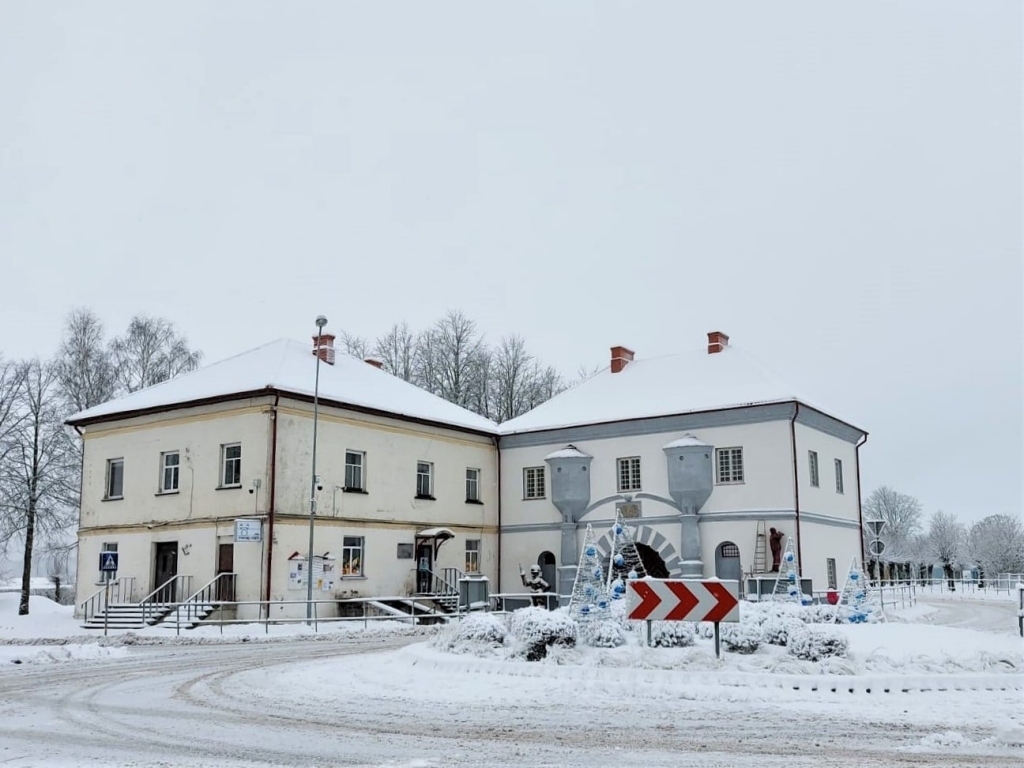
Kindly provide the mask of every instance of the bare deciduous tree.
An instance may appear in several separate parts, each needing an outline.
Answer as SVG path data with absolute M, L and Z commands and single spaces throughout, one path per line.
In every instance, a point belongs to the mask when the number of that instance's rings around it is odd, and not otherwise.
M 173 323 L 165 319 L 140 315 L 133 318 L 124 334 L 113 339 L 110 346 L 112 363 L 120 390 L 129 393 L 137 391 L 198 368 L 202 359 L 202 352 L 190 349 L 185 338 L 179 335 Z
M 406 323 L 402 322 L 391 327 L 388 332 L 377 338 L 374 347 L 374 354 L 383 361 L 384 370 L 406 381 L 413 381 L 415 369 L 415 338 Z
M 339 339 L 340 343 L 338 346 L 344 353 L 362 360 L 369 356 L 369 342 L 364 338 L 343 330 L 340 335 Z
M 65 323 L 63 338 L 55 360 L 56 370 L 62 396 L 67 405 L 68 415 L 83 411 L 112 399 L 117 395 L 118 384 L 110 354 L 106 345 L 104 328 L 98 317 L 89 309 L 76 309 L 69 314 Z
M 517 335 L 503 337 L 494 353 L 493 358 L 493 379 L 494 397 L 493 418 L 499 422 L 507 421 L 520 415 L 526 411 L 530 402 L 535 399 L 534 391 L 536 387 L 536 369 L 533 357 L 527 352 L 524 339 Z
M 18 400 L 27 370 L 27 364 L 0 359 L 0 466 L 2 466 L 7 453 L 12 449 L 14 442 L 10 439 L 20 420 L 24 417 L 18 408 Z
M 983 569 L 983 573 L 991 577 L 1004 573 L 1024 573 L 1024 525 L 1019 518 L 1007 515 L 991 515 L 973 524 L 970 529 L 967 541 L 967 553 Z
M 951 589 L 955 588 L 954 581 L 954 565 L 963 557 L 965 542 L 965 533 L 963 524 L 951 513 L 938 511 L 930 518 L 927 536 L 927 553 L 933 560 L 942 564 L 945 576 L 948 580 Z
M 46 537 L 66 530 L 74 520 L 74 508 L 69 506 L 65 497 L 69 474 L 79 471 L 70 441 L 63 423 L 56 366 L 35 361 L 29 362 L 16 398 L 17 424 L 9 437 L 10 449 L 0 469 L 0 507 L 5 537 L 16 537 L 24 542 L 22 584 L 19 614 L 28 614 L 33 554 L 37 536 Z
M 474 398 L 474 372 L 479 370 L 478 353 L 482 351 L 483 341 L 477 331 L 475 323 L 459 311 L 451 310 L 435 324 L 429 332 L 421 335 L 417 351 L 418 368 L 417 376 L 424 388 L 458 405 L 467 406 Z
M 879 537 L 885 544 L 884 559 L 891 561 L 914 561 L 914 553 L 910 544 L 913 538 L 921 529 L 922 510 L 920 502 L 912 496 L 898 492 L 885 485 L 874 490 L 863 503 L 864 520 L 883 520 L 885 524 Z M 865 535 L 870 536 L 866 525 Z

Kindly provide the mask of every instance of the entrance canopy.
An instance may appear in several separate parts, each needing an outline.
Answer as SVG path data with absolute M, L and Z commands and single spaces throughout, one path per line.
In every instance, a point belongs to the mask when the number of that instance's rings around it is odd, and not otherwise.
M 454 538 L 455 534 L 450 529 L 439 527 L 435 528 L 431 528 L 420 531 L 416 534 L 416 538 L 424 538 L 435 539 L 440 541 L 444 541 L 449 539 Z

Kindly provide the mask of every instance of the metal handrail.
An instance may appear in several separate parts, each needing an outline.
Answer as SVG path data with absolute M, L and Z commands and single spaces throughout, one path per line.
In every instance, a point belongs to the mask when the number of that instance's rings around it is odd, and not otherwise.
M 90 618 L 98 614 L 101 608 L 104 612 L 107 607 L 107 594 L 110 589 L 114 589 L 114 597 L 111 603 L 122 602 L 125 585 L 130 585 L 127 592 L 129 598 L 134 588 L 134 577 L 121 577 L 111 583 L 106 583 L 96 592 L 79 604 L 83 612 L 83 621 L 88 622 Z
M 194 618 L 198 617 L 200 605 L 219 605 L 227 602 L 234 603 L 236 574 L 232 572 L 225 572 L 216 575 L 213 579 L 198 590 L 188 598 L 177 605 L 175 611 L 175 623 L 179 633 L 183 621 L 182 612 L 183 608 L 185 612 L 185 623 L 190 624 Z M 226 600 L 222 595 L 226 592 L 229 596 Z
M 176 597 L 180 594 L 188 594 L 192 579 L 192 575 L 174 575 L 138 602 L 143 612 L 143 621 L 147 623 L 156 604 L 167 604 L 176 605 L 178 601 L 174 600 L 158 599 L 162 596 L 166 597 L 169 590 Z M 176 588 L 172 590 L 167 589 L 173 584 L 177 586 L 178 579 L 182 581 L 180 591 Z

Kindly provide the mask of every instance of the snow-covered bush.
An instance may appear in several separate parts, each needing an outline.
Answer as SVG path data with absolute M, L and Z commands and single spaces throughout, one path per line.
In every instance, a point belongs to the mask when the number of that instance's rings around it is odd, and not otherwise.
M 507 631 L 505 624 L 499 617 L 487 612 L 476 612 L 468 615 L 460 622 L 454 634 L 453 641 L 458 642 L 478 642 L 499 645 L 504 642 Z
M 695 628 L 695 633 L 697 637 L 708 639 L 713 639 L 715 635 L 714 630 L 714 624 L 711 622 L 699 622 Z
M 687 622 L 657 621 L 652 623 L 651 640 L 652 647 L 685 647 L 693 645 L 695 641 L 694 625 Z
M 626 644 L 626 633 L 621 622 L 613 620 L 602 620 L 589 622 L 580 626 L 579 631 L 579 638 L 581 642 L 589 646 L 600 648 L 614 648 Z
M 578 634 L 577 624 L 564 611 L 552 611 L 539 607 L 529 607 L 514 611 L 511 616 L 509 630 L 515 640 L 517 655 L 524 655 L 528 661 L 540 660 L 546 656 L 548 647 L 555 645 L 569 647 L 575 646 Z
M 769 644 L 781 646 L 787 645 L 790 634 L 798 629 L 802 629 L 806 626 L 801 620 L 782 616 L 768 618 L 761 626 L 763 641 Z
M 848 649 L 848 641 L 845 635 L 838 630 L 832 628 L 815 626 L 806 626 L 790 634 L 788 645 L 788 653 L 798 658 L 810 661 L 819 661 L 826 658 L 835 657 L 846 657 Z
M 819 604 L 806 607 L 801 615 L 804 622 L 810 624 L 829 624 L 833 623 L 835 611 L 835 607 L 827 604 Z
M 726 650 L 734 652 L 747 654 L 755 652 L 759 647 L 762 640 L 762 631 L 757 623 L 742 623 L 735 624 L 726 624 L 721 627 L 721 641 Z

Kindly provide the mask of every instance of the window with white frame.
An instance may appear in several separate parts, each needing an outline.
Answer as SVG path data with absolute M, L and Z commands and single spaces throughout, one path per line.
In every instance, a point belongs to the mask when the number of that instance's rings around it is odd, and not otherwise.
M 744 482 L 743 448 L 739 447 L 716 448 L 717 470 L 717 482 L 721 484 L 740 483 Z
M 169 452 L 165 452 L 161 454 L 161 470 L 160 493 L 170 493 L 177 492 L 179 488 L 180 454 L 177 450 Z
M 541 499 L 545 498 L 545 467 L 529 467 L 524 469 L 524 492 L 523 494 L 525 499 Z
M 232 444 L 226 444 L 221 446 L 221 487 L 240 487 L 241 483 L 241 446 L 239 442 Z
M 124 468 L 124 458 L 107 460 L 106 476 L 105 495 L 105 499 L 118 499 L 123 498 Z
M 827 581 L 829 589 L 837 589 L 837 579 L 836 562 L 835 558 L 827 558 L 826 565 L 827 563 Z
M 641 462 L 640 457 L 617 458 L 618 492 L 639 491 L 641 488 Z
M 346 451 L 345 456 L 345 471 L 344 490 L 349 491 L 366 491 L 364 476 L 365 466 L 365 453 L 358 451 Z
M 480 501 L 480 493 L 479 486 L 480 470 L 473 468 L 466 468 L 466 502 L 476 502 Z
M 818 455 L 816 451 L 808 451 L 809 470 L 810 478 L 810 485 L 813 487 L 819 487 L 819 478 Z
M 465 573 L 478 573 L 480 570 L 480 540 L 469 539 L 466 541 L 465 562 Z
M 364 576 L 363 567 L 364 538 L 355 536 L 344 536 L 343 539 L 341 569 L 341 576 Z
M 842 494 L 844 493 L 844 488 L 843 467 L 841 459 L 835 459 L 835 474 L 836 492 Z
M 416 494 L 417 498 L 433 498 L 433 464 L 428 462 L 417 462 L 416 485 Z

